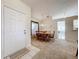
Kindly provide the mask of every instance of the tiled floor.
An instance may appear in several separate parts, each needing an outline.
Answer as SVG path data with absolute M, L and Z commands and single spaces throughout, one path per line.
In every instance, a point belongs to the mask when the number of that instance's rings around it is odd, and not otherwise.
M 21 59 L 32 59 L 33 56 L 37 54 L 37 53 L 41 50 L 33 46 L 29 47 L 28 49 L 31 51 L 29 52 L 20 58 Z
M 35 39 L 32 40 L 32 45 L 36 46 L 36 47 L 40 48 L 40 52 L 39 52 L 31 59 L 77 59 L 76 55 L 75 57 L 76 48 L 77 46 L 73 44 L 67 42 L 63 40 L 53 40 L 53 39 L 49 42 L 42 42 Z

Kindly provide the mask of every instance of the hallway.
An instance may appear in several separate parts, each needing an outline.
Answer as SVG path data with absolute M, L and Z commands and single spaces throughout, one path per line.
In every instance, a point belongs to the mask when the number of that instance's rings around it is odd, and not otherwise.
M 49 42 L 41 42 L 37 40 L 32 40 L 32 44 L 37 47 L 40 48 L 40 52 L 39 52 L 32 58 L 35 59 L 77 59 L 77 57 L 75 57 L 75 52 L 76 46 L 73 45 L 65 41 L 61 40 L 57 40 L 53 41 L 53 40 Z

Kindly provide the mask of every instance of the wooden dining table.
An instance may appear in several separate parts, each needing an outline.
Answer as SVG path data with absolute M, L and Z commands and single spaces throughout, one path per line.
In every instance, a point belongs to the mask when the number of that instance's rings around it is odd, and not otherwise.
M 50 41 L 51 39 L 50 40 L 51 36 L 51 33 L 46 32 L 44 31 L 45 32 L 41 31 L 43 32 L 40 31 L 35 33 L 37 34 L 36 35 L 38 40 L 46 41 Z

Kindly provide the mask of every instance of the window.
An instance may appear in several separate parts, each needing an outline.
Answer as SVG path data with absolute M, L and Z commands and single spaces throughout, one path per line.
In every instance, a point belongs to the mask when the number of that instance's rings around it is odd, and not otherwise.
M 73 20 L 73 30 L 77 30 L 78 28 L 78 20 Z

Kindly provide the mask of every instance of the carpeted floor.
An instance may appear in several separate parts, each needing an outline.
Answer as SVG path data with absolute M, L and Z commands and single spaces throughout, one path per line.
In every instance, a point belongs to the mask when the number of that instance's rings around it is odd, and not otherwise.
M 32 45 L 36 46 L 36 47 L 40 48 L 40 52 L 35 55 L 32 59 L 77 59 L 76 55 L 75 57 L 76 51 L 77 47 L 76 49 L 77 46 L 73 44 L 69 43 L 64 40 L 57 40 L 51 39 L 51 41 L 49 42 L 42 42 L 38 40 L 34 39 L 32 39 Z

